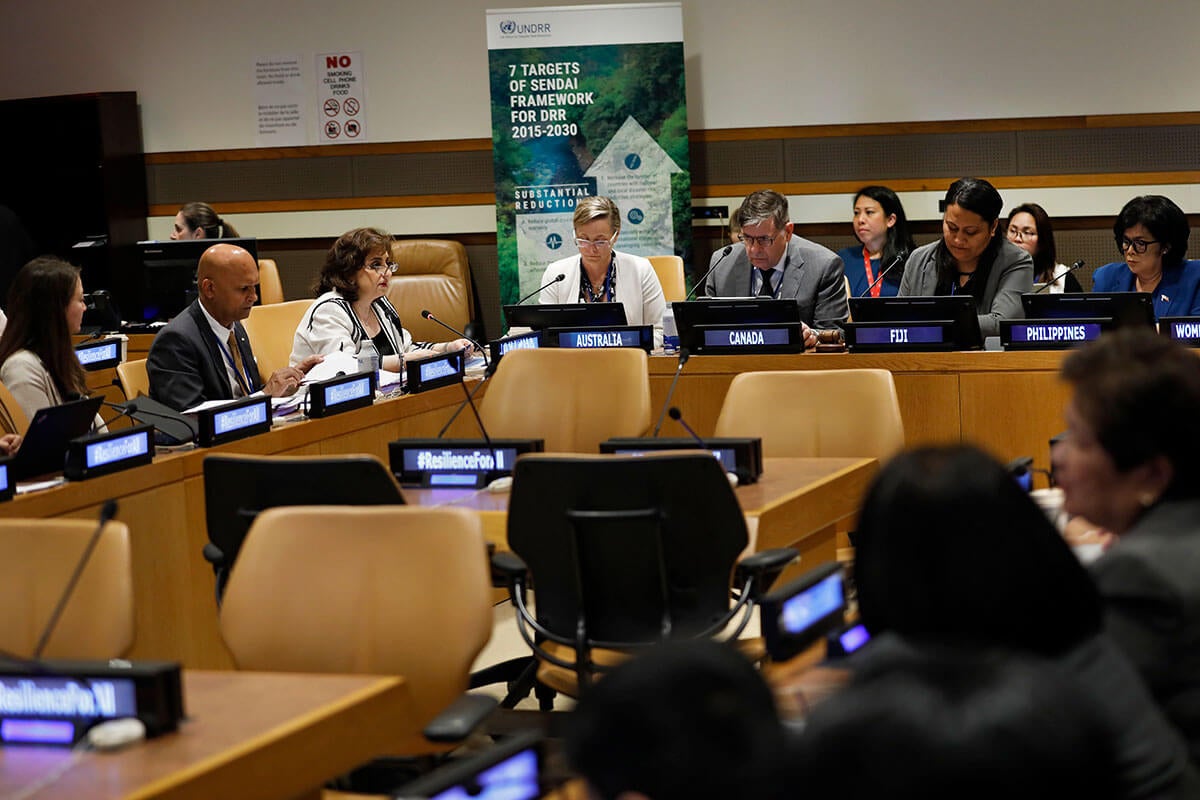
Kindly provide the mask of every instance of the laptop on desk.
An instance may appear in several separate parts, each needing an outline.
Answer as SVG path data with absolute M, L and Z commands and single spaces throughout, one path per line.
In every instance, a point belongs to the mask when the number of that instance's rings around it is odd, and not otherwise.
M 24 436 L 20 447 L 10 463 L 11 478 L 16 481 L 26 481 L 39 476 L 59 473 L 63 471 L 68 444 L 71 440 L 89 433 L 103 401 L 102 396 L 90 397 L 40 409 L 35 414 Z

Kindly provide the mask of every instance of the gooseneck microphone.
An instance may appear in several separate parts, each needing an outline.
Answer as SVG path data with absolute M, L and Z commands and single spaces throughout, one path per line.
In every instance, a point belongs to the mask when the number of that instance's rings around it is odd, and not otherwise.
M 139 396 L 122 403 L 111 403 L 103 401 L 104 406 L 113 409 L 138 422 L 147 422 L 141 417 L 149 417 L 161 421 L 149 423 L 155 425 L 156 431 L 180 443 L 194 442 L 198 434 L 198 429 L 195 423 L 186 416 L 145 396 Z M 148 404 L 158 408 L 147 408 Z
M 708 445 L 704 441 L 690 426 L 683 418 L 682 413 L 678 407 L 672 406 L 668 412 L 669 416 L 680 424 L 693 439 L 698 443 L 701 448 L 708 449 Z
M 690 357 L 690 353 L 687 347 L 681 347 L 679 352 L 677 369 L 668 390 L 664 403 L 653 432 L 653 437 L 658 437 L 663 424 L 675 390 L 683 368 Z
M 440 320 L 433 313 L 426 309 L 420 312 L 423 318 L 440 326 L 471 342 L 474 347 L 480 354 L 484 360 L 485 366 L 490 368 L 490 363 L 484 347 L 478 342 L 457 329 Z
M 110 499 L 103 504 L 98 520 L 98 524 L 76 564 L 74 571 L 41 633 L 30 659 L 32 661 L 38 661 L 58 623 L 68 601 L 81 577 L 82 573 L 96 546 L 106 524 L 115 517 L 118 508 L 116 500 Z
M 1060 275 L 1056 276 L 1051 280 L 1046 282 L 1032 293 L 1037 294 L 1046 290 L 1060 279 L 1061 279 L 1086 265 L 1084 259 L 1080 259 L 1075 262 L 1064 272 Z
M 727 245 L 723 250 L 721 255 L 716 261 L 704 274 L 701 278 L 693 287 L 691 291 L 685 297 L 685 302 L 691 300 L 695 294 L 704 284 L 707 279 L 712 273 L 721 263 L 725 258 L 729 256 L 733 249 L 733 245 Z
M 548 282 L 519 300 L 516 305 L 520 305 L 550 286 L 556 283 L 564 281 L 566 277 L 565 273 L 559 273 L 558 275 Z
M 907 259 L 910 253 L 906 250 L 900 250 L 891 263 L 884 269 L 880 273 L 875 279 L 859 297 L 866 297 L 883 279 L 889 272 L 899 264 L 904 263 Z

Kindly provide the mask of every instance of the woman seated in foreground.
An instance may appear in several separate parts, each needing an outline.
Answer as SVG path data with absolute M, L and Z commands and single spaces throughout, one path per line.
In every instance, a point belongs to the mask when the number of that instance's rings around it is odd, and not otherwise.
M 866 495 L 856 538 L 856 578 L 861 619 L 875 639 L 846 663 L 855 672 L 899 650 L 962 646 L 1046 660 L 1063 679 L 1079 687 L 1099 711 L 1115 755 L 1121 798 L 1184 797 L 1196 787 L 1183 743 L 1153 703 L 1136 671 L 1116 646 L 1102 633 L 1101 602 L 1092 580 L 1044 513 L 995 460 L 973 447 L 928 447 L 900 454 L 883 468 Z
M 1033 261 L 1030 255 L 998 233 L 998 220 L 1004 203 L 998 191 L 985 179 L 961 178 L 950 185 L 944 198 L 943 235 L 939 240 L 916 249 L 908 258 L 898 294 L 902 296 L 923 296 L 969 294 L 976 300 L 982 336 L 999 336 L 999 320 L 1024 317 L 1020 295 L 1031 290 L 1033 281 Z
M 1149 330 L 1124 328 L 1070 354 L 1063 363 L 1062 376 L 1075 390 L 1066 410 L 1067 432 L 1053 450 L 1054 475 L 1064 494 L 1064 510 L 1116 534 L 1114 543 L 1090 568 L 1105 604 L 1105 629 L 1140 672 L 1155 699 L 1187 741 L 1193 762 L 1200 763 L 1200 361 L 1194 352 Z
M 474 348 L 466 338 L 444 343 L 414 343 L 411 334 L 403 327 L 398 313 L 387 296 L 396 266 L 391 259 L 391 235 L 377 228 L 358 228 L 343 234 L 329 250 L 315 288 L 318 296 L 303 318 L 295 333 L 290 363 L 296 365 L 311 355 L 327 355 L 338 351 L 356 354 L 368 343 L 373 344 L 380 357 L 380 368 L 392 372 L 402 372 L 405 357 L 422 358 L 437 354 Z

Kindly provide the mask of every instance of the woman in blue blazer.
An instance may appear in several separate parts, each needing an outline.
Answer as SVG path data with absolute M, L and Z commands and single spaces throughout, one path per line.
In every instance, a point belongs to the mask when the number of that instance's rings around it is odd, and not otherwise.
M 1156 319 L 1166 316 L 1200 316 L 1200 260 L 1185 260 L 1189 235 L 1189 227 L 1185 213 L 1169 198 L 1157 195 L 1135 197 L 1125 205 L 1113 225 L 1114 238 L 1126 261 L 1106 264 L 1095 271 L 1093 289 L 1097 292 L 1148 292 L 1152 294 Z

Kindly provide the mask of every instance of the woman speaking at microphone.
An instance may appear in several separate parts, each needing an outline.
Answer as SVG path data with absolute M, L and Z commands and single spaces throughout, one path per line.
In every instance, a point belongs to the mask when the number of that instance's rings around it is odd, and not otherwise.
M 981 332 L 984 337 L 999 335 L 1000 319 L 1024 317 L 1020 294 L 1031 291 L 1033 280 L 1033 260 L 1029 254 L 998 234 L 998 221 L 1003 205 L 1002 197 L 988 181 L 974 178 L 961 178 L 950 185 L 944 198 L 943 235 L 939 240 L 916 249 L 908 259 L 898 294 L 902 296 L 922 296 L 968 294 L 976 300 Z
M 627 325 L 653 325 L 655 348 L 662 347 L 662 318 L 665 308 L 664 294 L 656 273 L 647 259 L 614 250 L 621 228 L 620 210 L 612 199 L 598 196 L 578 200 L 573 217 L 575 240 L 580 255 L 558 260 L 549 265 L 542 278 L 542 284 L 551 284 L 540 291 L 539 303 L 549 304 L 619 302 L 625 307 Z M 564 280 L 552 282 L 560 273 L 566 276 Z
M 897 258 L 905 259 L 915 248 L 904 209 L 899 198 L 893 190 L 884 186 L 873 185 L 864 187 L 855 194 L 853 209 L 854 233 L 860 244 L 844 248 L 837 253 L 843 262 L 852 297 L 896 296 L 903 274 L 904 263 L 894 264 Z
M 390 256 L 391 235 L 377 228 L 357 228 L 338 238 L 328 252 L 315 288 L 318 296 L 303 318 L 295 334 L 290 363 L 295 366 L 311 355 L 327 355 L 338 351 L 356 354 L 369 341 L 380 356 L 380 368 L 392 372 L 401 372 L 405 358 L 419 359 L 442 353 L 474 348 L 466 338 L 444 343 L 415 343 L 410 333 L 402 327 L 398 313 L 387 297 L 391 278 L 397 269 Z

